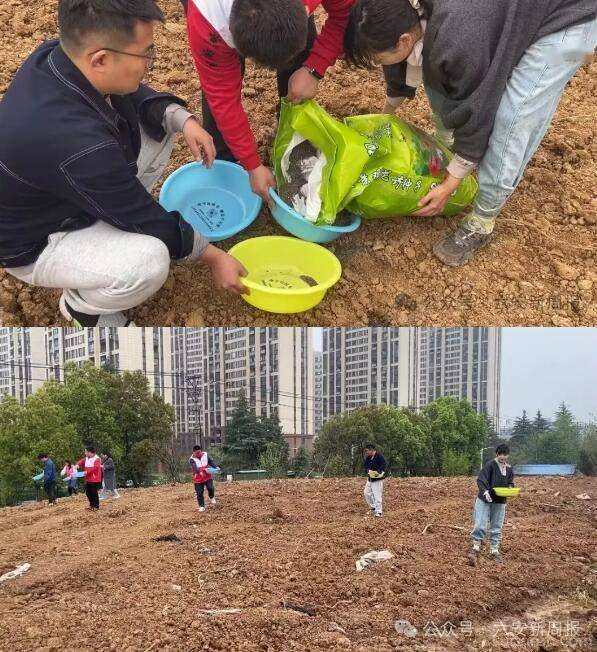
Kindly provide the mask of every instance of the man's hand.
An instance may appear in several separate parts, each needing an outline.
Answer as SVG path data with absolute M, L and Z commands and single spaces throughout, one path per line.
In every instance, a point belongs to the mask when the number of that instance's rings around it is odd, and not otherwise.
M 241 277 L 247 276 L 248 272 L 240 262 L 222 250 L 210 244 L 198 259 L 210 268 L 215 284 L 218 289 L 230 291 L 239 294 L 249 294 L 249 290 L 240 280 Z
M 384 104 L 383 113 L 390 115 L 395 115 L 397 111 L 404 103 L 406 99 L 405 97 L 401 97 L 391 98 L 387 97 Z
M 484 496 L 486 500 L 488 503 L 492 503 L 492 499 L 489 491 L 485 491 L 487 492 L 484 492 Z
M 448 174 L 445 180 L 438 186 L 432 190 L 418 202 L 419 210 L 413 213 L 414 216 L 428 217 L 440 214 L 443 210 L 451 195 L 459 186 L 462 180 Z
M 190 117 L 185 121 L 182 132 L 187 143 L 196 161 L 204 163 L 207 168 L 211 167 L 216 155 L 216 150 L 211 135 L 200 126 L 198 121 L 194 117 Z
M 312 98 L 316 96 L 318 89 L 319 82 L 306 68 L 300 68 L 291 75 L 288 86 L 288 100 L 292 103 L 298 103 L 306 99 Z
M 270 169 L 264 165 L 260 165 L 259 167 L 249 171 L 250 183 L 252 191 L 259 196 L 266 202 L 268 202 L 270 198 L 269 192 L 270 188 L 275 188 L 276 184 L 275 179 Z

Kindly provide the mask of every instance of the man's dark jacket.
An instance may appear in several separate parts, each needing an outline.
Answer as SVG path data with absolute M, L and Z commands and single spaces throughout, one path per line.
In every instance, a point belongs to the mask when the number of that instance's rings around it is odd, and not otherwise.
M 172 102 L 184 104 L 182 100 L 166 93 L 158 93 L 143 84 L 134 94 L 122 96 L 111 95 L 108 102 L 88 81 L 67 56 L 57 41 L 48 41 L 40 46 L 22 65 L 0 103 L 0 267 L 17 267 L 33 263 L 45 247 L 50 233 L 85 228 L 99 219 L 125 231 L 154 236 L 165 243 L 172 258 L 182 258 L 191 253 L 194 237 L 193 230 L 177 212 L 166 212 L 148 193 L 137 178 L 137 160 L 141 145 L 141 124 L 149 136 L 159 141 L 165 136 L 162 121 L 166 106 Z

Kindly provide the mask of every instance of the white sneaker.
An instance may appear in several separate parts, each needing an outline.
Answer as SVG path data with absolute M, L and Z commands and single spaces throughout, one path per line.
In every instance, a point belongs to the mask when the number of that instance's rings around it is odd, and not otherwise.
M 382 517 L 382 513 L 378 512 L 377 512 L 373 515 L 376 517 Z
M 474 544 L 473 542 L 472 550 L 475 552 L 480 552 L 481 550 L 481 543 L 479 542 L 475 542 Z
M 211 498 L 213 499 L 210 499 L 210 503 L 213 505 L 217 504 L 216 503 L 216 499 L 215 498 Z
M 200 512 L 205 512 L 205 507 L 199 507 L 198 510 Z

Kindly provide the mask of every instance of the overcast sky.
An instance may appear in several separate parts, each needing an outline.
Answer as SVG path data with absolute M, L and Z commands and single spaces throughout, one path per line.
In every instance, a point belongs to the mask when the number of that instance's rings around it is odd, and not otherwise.
M 587 421 L 597 419 L 597 328 L 502 328 L 502 349 L 501 410 L 502 420 L 516 417 L 525 409 L 533 416 L 539 408 L 546 417 L 551 417 L 562 401 L 567 403 L 578 420 Z M 322 331 L 317 327 L 314 331 L 314 348 L 319 351 L 322 347 Z
M 597 418 L 597 328 L 502 328 L 502 379 L 501 414 L 503 419 L 519 415 L 524 408 L 533 415 L 539 408 L 546 417 L 552 416 L 561 401 L 565 401 L 579 421 L 589 421 Z

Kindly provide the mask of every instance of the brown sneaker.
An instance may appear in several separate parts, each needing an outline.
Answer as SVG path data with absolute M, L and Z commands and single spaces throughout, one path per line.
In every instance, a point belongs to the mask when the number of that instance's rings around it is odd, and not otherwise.
M 487 234 L 472 231 L 462 226 L 457 228 L 454 232 L 445 236 L 434 245 L 433 251 L 437 258 L 446 265 L 455 267 L 464 265 L 469 262 L 476 252 L 486 246 L 493 238 L 493 233 Z
M 492 548 L 490 551 L 490 558 L 496 562 L 502 562 L 502 557 L 499 551 L 500 550 L 496 548 Z

